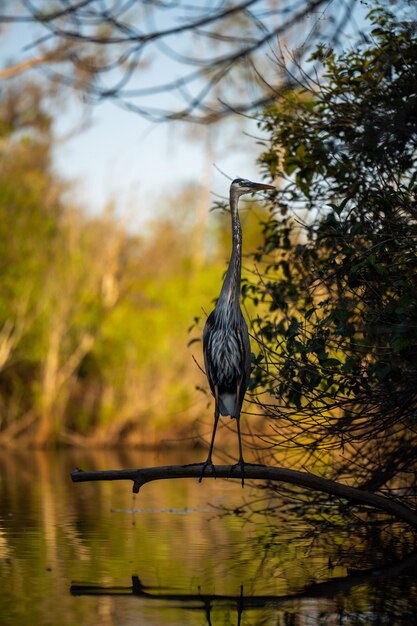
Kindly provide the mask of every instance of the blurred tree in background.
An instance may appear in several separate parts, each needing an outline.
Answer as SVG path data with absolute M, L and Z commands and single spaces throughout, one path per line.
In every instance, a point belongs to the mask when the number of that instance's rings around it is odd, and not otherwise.
M 254 386 L 269 392 L 269 401 L 261 394 L 258 399 L 270 421 L 270 432 L 263 435 L 272 454 L 286 448 L 292 450 L 292 463 L 316 469 L 332 478 L 349 477 L 362 488 L 385 491 L 409 501 L 416 496 L 417 452 L 417 247 L 416 159 L 417 153 L 417 34 L 414 22 L 400 22 L 393 15 L 378 8 L 371 13 L 374 26 L 370 39 L 352 50 L 338 55 L 329 47 L 319 46 L 313 57 L 324 65 L 322 77 L 289 92 L 266 110 L 260 123 L 271 138 L 260 161 L 265 173 L 281 181 L 276 204 L 264 226 L 264 242 L 255 255 L 261 277 L 246 286 L 246 293 L 262 306 L 255 324 L 260 349 L 254 374 Z
M 190 338 L 188 330 L 203 306 L 209 308 L 217 290 L 229 251 L 229 215 L 213 217 L 204 252 L 195 206 L 196 189 L 189 188 L 165 200 L 162 211 L 140 236 L 132 234 L 116 217 L 110 208 L 103 216 L 94 218 L 70 202 L 70 185 L 62 182 L 54 171 L 52 154 L 55 146 L 52 117 L 45 110 L 54 108 L 38 84 L 27 83 L 16 86 L 13 82 L 0 96 L 1 161 L 0 187 L 0 443 L 24 442 L 39 445 L 54 443 L 84 444 L 87 440 L 106 445 L 128 440 L 132 443 L 155 445 L 166 435 L 189 436 L 192 423 L 204 410 L 206 398 L 194 388 L 205 381 L 186 346 Z M 249 244 L 259 243 L 256 233 L 259 215 L 251 210 L 245 218 Z

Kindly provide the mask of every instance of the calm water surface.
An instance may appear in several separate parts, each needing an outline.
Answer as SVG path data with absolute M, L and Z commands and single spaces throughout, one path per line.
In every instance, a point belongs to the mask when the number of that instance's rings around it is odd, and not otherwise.
M 161 481 L 145 485 L 138 496 L 132 496 L 130 482 L 72 484 L 69 473 L 76 466 L 86 469 L 114 469 L 196 461 L 200 459 L 163 452 L 158 456 L 132 451 L 128 454 L 74 452 L 46 453 L 29 451 L 17 453 L 2 453 L 0 463 L 1 481 L 0 504 L 0 620 L 1 626 L 98 625 L 230 625 L 239 624 L 287 626 L 417 624 L 417 561 L 413 554 L 373 572 L 353 572 L 337 560 L 334 551 L 343 547 L 345 539 L 341 532 L 328 533 L 318 540 L 310 536 L 302 523 L 289 525 L 281 518 L 255 516 L 249 519 L 240 513 L 242 505 L 250 495 L 249 487 L 242 490 L 238 482 L 206 480 L 201 486 L 194 480 Z M 358 544 L 354 559 L 355 569 L 368 570 L 361 563 L 362 546 Z

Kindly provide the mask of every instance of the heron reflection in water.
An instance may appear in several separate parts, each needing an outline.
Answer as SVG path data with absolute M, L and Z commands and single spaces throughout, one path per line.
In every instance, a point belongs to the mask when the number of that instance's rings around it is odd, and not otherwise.
M 205 368 L 210 388 L 215 400 L 214 425 L 207 459 L 204 464 L 200 478 L 201 481 L 208 466 L 214 471 L 212 455 L 219 415 L 228 416 L 236 420 L 239 450 L 239 459 L 236 465 L 240 470 L 243 487 L 244 485 L 244 464 L 240 426 L 240 416 L 242 404 L 249 381 L 251 369 L 251 353 L 248 329 L 240 307 L 241 264 L 242 254 L 242 229 L 238 212 L 238 202 L 242 195 L 262 190 L 272 190 L 276 187 L 262 183 L 257 183 L 237 177 L 230 185 L 230 200 L 232 235 L 232 252 L 228 268 L 216 306 L 207 319 L 203 334 L 203 348 Z

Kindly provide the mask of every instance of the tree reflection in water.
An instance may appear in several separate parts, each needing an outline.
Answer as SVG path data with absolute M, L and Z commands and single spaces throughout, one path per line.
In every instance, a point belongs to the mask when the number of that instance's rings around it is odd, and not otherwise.
M 135 596 L 151 603 L 164 603 L 163 606 L 204 613 L 207 624 L 222 623 L 227 611 L 227 624 L 231 614 L 235 613 L 237 626 L 242 623 L 242 616 L 255 610 L 266 609 L 269 615 L 272 611 L 276 616 L 276 625 L 325 624 L 327 619 L 336 618 L 336 622 L 354 626 L 387 623 L 393 626 L 408 625 L 414 623 L 417 604 L 417 550 L 410 555 L 392 564 L 364 571 L 352 572 L 343 577 L 338 577 L 322 583 L 311 583 L 298 593 L 281 595 L 245 595 L 243 584 L 239 595 L 207 595 L 200 591 L 194 594 L 169 591 L 143 585 L 138 576 L 131 576 L 131 586 L 102 586 L 98 584 L 71 584 L 71 593 L 75 596 L 121 596 L 128 597 Z M 262 617 L 256 623 L 263 623 Z M 294 619 L 288 621 L 290 614 Z

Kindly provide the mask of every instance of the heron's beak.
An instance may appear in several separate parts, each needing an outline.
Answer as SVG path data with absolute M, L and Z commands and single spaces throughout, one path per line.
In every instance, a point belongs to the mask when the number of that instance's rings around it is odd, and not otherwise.
M 253 183 L 255 182 L 251 183 L 251 189 L 252 187 L 254 191 L 263 190 L 274 190 L 276 189 L 275 186 L 263 183 Z

